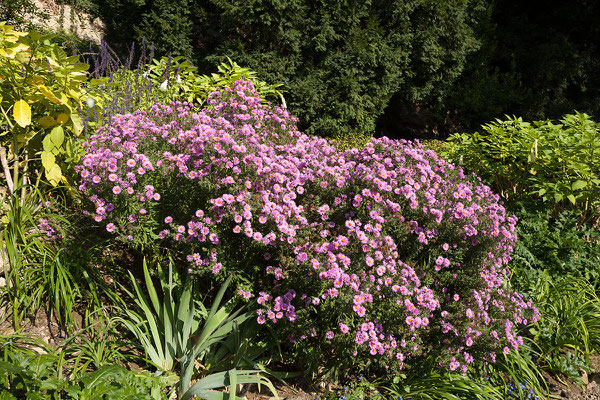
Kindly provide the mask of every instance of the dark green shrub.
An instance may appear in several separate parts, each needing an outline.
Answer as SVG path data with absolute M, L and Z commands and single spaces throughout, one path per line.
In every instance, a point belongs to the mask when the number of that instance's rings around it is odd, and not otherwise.
M 403 2 L 323 0 L 316 2 L 305 0 L 212 1 L 184 0 L 147 2 L 139 0 L 96 0 L 101 18 L 108 24 L 108 41 L 126 43 L 145 37 L 147 43 L 154 42 L 159 55 L 177 54 L 196 58 L 205 70 L 228 56 L 237 62 L 257 71 L 259 78 L 282 83 L 288 92 L 288 104 L 291 112 L 300 117 L 304 131 L 330 137 L 373 133 L 377 116 L 382 115 L 392 95 L 397 95 L 407 101 L 427 101 L 445 97 L 454 81 L 460 76 L 467 62 L 467 56 L 480 46 L 473 29 L 487 16 L 488 3 L 481 0 L 469 0 L 460 2 L 413 0 Z
M 545 270 L 552 278 L 568 275 L 580 278 L 584 278 L 591 282 L 596 288 L 600 287 L 600 231 L 586 224 L 580 225 L 575 211 L 564 211 L 556 216 L 552 216 L 548 209 L 536 209 L 530 205 L 522 205 L 517 212 L 519 220 L 516 228 L 518 237 L 511 265 L 516 272 L 516 279 L 513 279 L 513 284 L 523 290 L 528 291 Z

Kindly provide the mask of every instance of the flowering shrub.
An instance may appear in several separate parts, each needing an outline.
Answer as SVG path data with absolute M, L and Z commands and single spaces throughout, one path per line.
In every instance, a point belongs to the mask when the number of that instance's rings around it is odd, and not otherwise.
M 517 349 L 522 340 L 517 334 L 517 326 L 531 323 L 540 316 L 531 303 L 504 286 L 515 239 L 516 217 L 509 217 L 489 188 L 415 143 L 374 138 L 363 150 L 338 151 L 327 140 L 298 133 L 294 118 L 284 109 L 263 104 L 250 83 L 238 82 L 232 87 L 211 94 L 206 110 L 193 114 L 186 103 L 153 106 L 151 112 L 117 116 L 86 143 L 87 153 L 78 169 L 82 182 L 80 186 L 96 207 L 91 216 L 119 239 L 143 246 L 158 240 L 170 248 L 186 252 L 190 272 L 219 276 L 235 273 L 241 277 L 239 295 L 257 304 L 257 322 L 274 325 L 303 352 L 316 348 L 332 362 L 355 364 L 362 361 L 399 369 L 421 362 L 426 354 L 451 370 L 466 370 L 476 360 L 494 360 L 496 352 Z

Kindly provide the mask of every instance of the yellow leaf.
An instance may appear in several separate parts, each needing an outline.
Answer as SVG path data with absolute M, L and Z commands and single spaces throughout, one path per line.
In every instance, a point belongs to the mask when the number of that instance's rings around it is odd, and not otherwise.
M 38 75 L 35 75 L 31 77 L 31 81 L 34 85 L 38 86 L 39 85 L 43 85 L 44 83 L 44 79 L 42 76 Z
M 73 123 L 73 127 L 75 135 L 79 136 L 83 130 L 83 122 L 77 112 L 72 112 L 71 115 L 71 119 Z
M 56 61 L 51 57 L 47 56 L 46 58 L 49 65 L 50 63 L 50 66 L 59 66 L 59 63 Z
M 39 124 L 46 129 L 47 129 L 56 125 L 57 125 L 58 121 L 56 120 L 51 116 L 43 116 L 45 117 L 41 117 L 38 121 Z
M 29 49 L 29 46 L 25 44 L 21 43 L 20 43 L 15 46 L 14 46 L 10 49 L 16 52 L 20 52 L 25 51 Z
M 65 113 L 61 113 L 57 116 L 56 120 L 58 123 L 63 124 L 67 122 L 69 118 L 69 115 Z
M 2 51 L 3 54 L 6 58 L 10 59 L 14 59 L 16 54 L 12 49 L 8 48 L 6 48 L 6 49 Z
M 57 186 L 63 177 L 61 169 L 57 164 L 53 164 L 50 170 L 46 170 L 45 173 L 49 181 L 53 186 Z
M 22 127 L 25 127 L 31 124 L 31 109 L 29 105 L 23 99 L 16 101 L 13 107 L 13 116 L 18 125 Z
M 50 152 L 54 149 L 54 145 L 51 139 L 50 135 L 46 135 L 42 141 L 42 143 L 44 151 L 49 152 Z
M 81 94 L 77 92 L 72 89 L 69 89 L 68 92 L 69 96 L 75 100 L 79 100 L 79 99 L 81 96 Z
M 40 91 L 47 99 L 53 103 L 58 104 L 64 104 L 61 100 L 52 93 L 46 86 L 42 85 L 37 86 Z
M 55 162 L 55 157 L 52 153 L 44 151 L 41 154 L 42 165 L 43 165 L 46 171 L 49 171 L 54 166 Z

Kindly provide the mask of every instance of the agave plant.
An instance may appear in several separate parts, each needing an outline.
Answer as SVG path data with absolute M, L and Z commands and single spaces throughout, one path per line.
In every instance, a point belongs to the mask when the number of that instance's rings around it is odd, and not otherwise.
M 197 310 L 193 296 L 195 283 L 191 276 L 187 276 L 180 285 L 174 281 L 173 263 L 169 263 L 168 273 L 164 274 L 160 267 L 162 299 L 158 295 L 144 259 L 143 267 L 145 288 L 140 285 L 130 272 L 130 277 L 136 294 L 128 292 L 137 306 L 137 310 L 125 309 L 126 319 L 122 317 L 121 322 L 133 333 L 144 349 L 151 363 L 160 371 L 168 373 L 181 372 L 178 389 L 180 399 L 187 400 L 196 396 L 207 400 L 228 399 L 235 399 L 236 388 L 238 384 L 264 384 L 275 394 L 275 389 L 263 370 L 245 369 L 238 369 L 238 365 L 233 365 L 227 370 L 196 376 L 196 365 L 201 364 L 206 357 L 215 358 L 211 354 L 235 332 L 238 326 L 254 314 L 241 308 L 231 312 L 227 304 L 222 304 L 223 297 L 230 282 L 231 276 L 222 286 L 216 296 L 209 311 L 201 302 Z M 229 394 L 217 389 L 229 387 Z

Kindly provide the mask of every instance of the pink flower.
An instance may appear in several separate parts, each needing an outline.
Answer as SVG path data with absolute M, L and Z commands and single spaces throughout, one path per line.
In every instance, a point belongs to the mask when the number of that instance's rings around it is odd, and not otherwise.
M 212 268 L 212 272 L 213 274 L 217 274 L 221 269 L 223 265 L 219 262 L 220 263 L 216 263 Z

